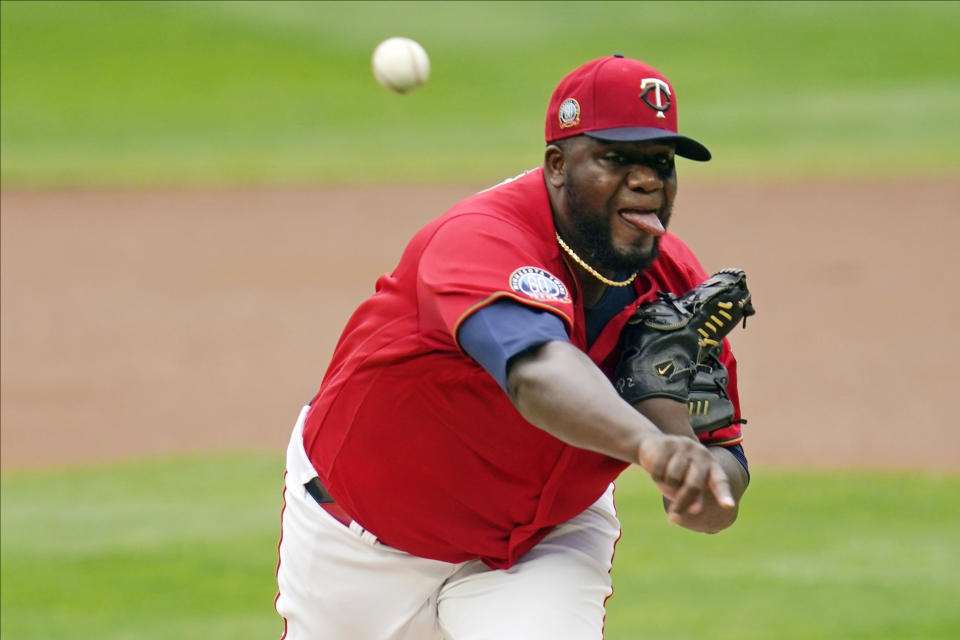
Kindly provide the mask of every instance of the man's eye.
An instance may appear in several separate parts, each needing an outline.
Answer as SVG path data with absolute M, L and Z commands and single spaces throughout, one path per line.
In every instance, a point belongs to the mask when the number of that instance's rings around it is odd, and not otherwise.
M 628 163 L 629 161 L 625 156 L 619 153 L 608 153 L 604 158 L 613 163 L 619 165 L 623 165 Z

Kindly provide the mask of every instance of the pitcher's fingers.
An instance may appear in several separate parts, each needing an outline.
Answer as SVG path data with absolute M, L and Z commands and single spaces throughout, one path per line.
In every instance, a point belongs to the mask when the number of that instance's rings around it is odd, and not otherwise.
M 671 487 L 661 482 L 656 482 L 655 484 L 657 488 L 661 493 L 664 497 L 672 503 L 677 496 L 678 490 L 676 487 Z
M 711 467 L 709 475 L 707 478 L 707 486 L 716 499 L 719 505 L 724 508 L 732 508 L 736 506 L 736 502 L 732 494 L 728 478 L 719 463 L 715 463 Z
M 684 508 L 681 503 L 674 501 L 670 503 L 670 507 L 667 510 L 667 517 L 670 522 L 675 524 L 681 522 L 685 516 L 695 516 L 702 512 L 704 504 L 703 492 L 691 491 L 689 495 L 693 495 L 697 496 L 691 502 L 687 500 L 690 505 Z
M 672 456 L 664 471 L 664 475 L 660 480 L 669 486 L 681 488 L 687 483 L 687 479 L 691 470 L 695 468 L 696 466 L 689 457 L 678 452 Z M 701 487 L 703 483 L 702 476 L 699 483 Z
M 678 524 L 683 520 L 684 516 L 696 516 L 702 512 L 704 505 L 703 493 L 701 492 L 693 503 L 687 508 L 685 513 L 680 511 L 675 511 L 671 508 L 667 510 L 667 517 L 670 522 L 674 524 Z M 671 502 L 671 507 L 673 506 Z
M 689 513 L 693 515 L 692 506 L 700 502 L 701 494 L 703 490 L 708 469 L 698 464 L 690 464 L 683 479 L 683 483 L 678 492 L 675 499 L 672 503 L 669 511 L 678 514 Z

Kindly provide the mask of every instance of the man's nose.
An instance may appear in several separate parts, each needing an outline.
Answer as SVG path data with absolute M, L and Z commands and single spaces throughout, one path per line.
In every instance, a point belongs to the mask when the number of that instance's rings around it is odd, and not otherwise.
M 632 190 L 638 190 L 646 192 L 656 191 L 663 188 L 663 180 L 659 173 L 654 168 L 644 165 L 633 165 L 627 177 L 627 186 Z

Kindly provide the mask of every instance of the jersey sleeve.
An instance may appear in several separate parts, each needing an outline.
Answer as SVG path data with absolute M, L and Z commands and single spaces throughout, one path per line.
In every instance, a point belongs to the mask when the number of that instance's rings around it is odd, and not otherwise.
M 507 390 L 508 364 L 513 357 L 527 350 L 553 340 L 569 341 L 563 322 L 555 315 L 546 311 L 525 306 L 511 299 L 500 299 L 472 313 L 460 326 L 458 337 L 462 349 L 487 371 L 498 383 L 502 389 Z
M 548 312 L 558 317 L 569 330 L 574 320 L 573 304 L 567 285 L 550 270 L 551 258 L 543 248 L 543 243 L 529 230 L 495 216 L 477 213 L 455 216 L 440 226 L 426 244 L 420 258 L 417 276 L 417 301 L 421 333 L 427 339 L 455 345 L 460 324 L 472 313 L 500 299 L 510 299 L 524 306 Z
M 736 444 L 725 447 L 734 457 L 743 468 L 747 474 L 748 481 L 750 477 L 749 465 L 742 444 Z

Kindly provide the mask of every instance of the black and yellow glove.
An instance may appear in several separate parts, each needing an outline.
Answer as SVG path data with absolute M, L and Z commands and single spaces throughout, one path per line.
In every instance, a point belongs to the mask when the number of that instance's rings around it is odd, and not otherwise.
M 660 291 L 657 300 L 640 306 L 625 326 L 621 339 L 621 357 L 613 381 L 621 396 L 632 405 L 648 398 L 663 397 L 687 403 L 690 408 L 691 422 L 696 432 L 713 430 L 732 422 L 733 406 L 726 394 L 727 370 L 717 358 L 723 338 L 742 320 L 755 313 L 743 270 L 738 269 L 723 269 L 680 297 Z
M 711 356 L 708 360 L 698 366 L 698 370 L 690 381 L 687 401 L 689 421 L 693 430 L 697 434 L 716 430 L 732 424 L 734 420 L 734 406 L 727 391 L 728 371 L 721 361 L 716 357 Z

